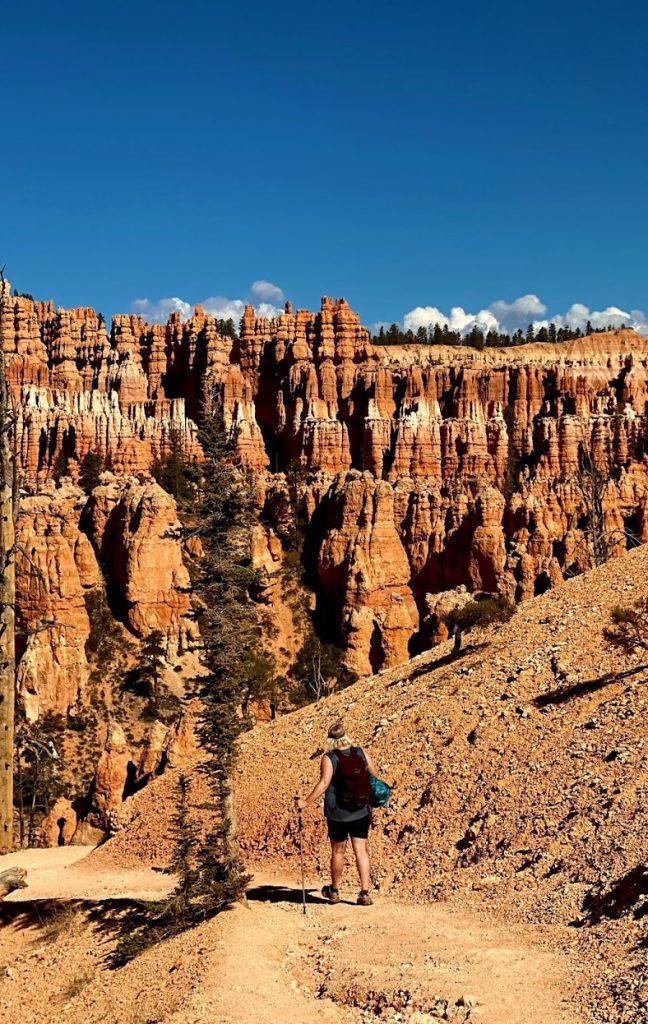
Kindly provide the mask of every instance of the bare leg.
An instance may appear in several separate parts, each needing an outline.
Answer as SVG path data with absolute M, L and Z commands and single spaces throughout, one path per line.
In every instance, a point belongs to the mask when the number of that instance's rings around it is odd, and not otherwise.
M 331 871 L 332 887 L 336 889 L 339 888 L 343 873 L 344 867 L 344 861 L 346 842 L 337 842 L 331 841 Z
M 361 889 L 369 891 L 371 884 L 371 868 L 368 847 L 368 842 L 366 839 L 354 838 L 352 836 L 351 840 L 356 862 L 358 872 L 360 879 Z

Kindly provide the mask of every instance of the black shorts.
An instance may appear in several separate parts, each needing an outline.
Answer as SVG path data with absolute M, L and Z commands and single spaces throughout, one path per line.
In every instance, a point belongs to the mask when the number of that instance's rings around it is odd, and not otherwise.
M 327 817 L 328 835 L 329 839 L 333 842 L 339 843 L 344 842 L 349 838 L 367 839 L 372 817 L 368 814 L 361 818 L 345 822 L 335 821 Z

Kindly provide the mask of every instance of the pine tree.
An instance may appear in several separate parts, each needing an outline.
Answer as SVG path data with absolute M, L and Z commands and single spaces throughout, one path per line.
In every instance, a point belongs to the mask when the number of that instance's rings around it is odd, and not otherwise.
M 386 343 L 390 345 L 398 345 L 402 340 L 400 331 L 396 323 L 392 323 L 388 329 L 386 339 Z
M 476 326 L 474 326 L 469 333 L 466 339 L 466 343 L 470 346 L 479 351 L 483 350 L 485 346 L 485 342 L 483 332 Z
M 192 506 L 195 501 L 196 485 L 200 477 L 200 473 L 197 465 L 187 459 L 181 433 L 175 429 L 170 432 L 167 450 L 155 460 L 151 468 L 151 473 L 156 480 L 168 493 L 172 494 L 180 508 Z
M 142 640 L 137 665 L 126 674 L 123 688 L 147 699 L 147 705 L 142 713 L 143 717 L 165 720 L 177 713 L 180 700 L 163 686 L 163 675 L 166 662 L 166 648 L 162 631 L 154 630 Z
M 91 493 L 94 488 L 99 484 L 99 480 L 102 473 L 107 468 L 105 459 L 98 452 L 90 451 L 82 458 L 80 469 L 79 484 L 86 493 Z
M 174 856 L 167 870 L 178 878 L 178 882 L 166 911 L 172 918 L 185 919 L 191 912 L 197 893 L 199 874 L 196 865 L 197 854 L 200 846 L 200 833 L 196 821 L 192 819 L 189 801 L 189 781 L 185 775 L 181 774 L 178 780 L 179 793 L 176 813 L 173 820 L 171 837 L 174 845 Z
M 52 467 L 52 477 L 57 482 L 69 475 L 69 457 L 66 452 L 64 446 L 62 445 L 58 452 Z
M 207 758 L 204 767 L 214 794 L 218 827 L 203 848 L 200 860 L 201 884 L 207 901 L 211 892 L 217 893 L 216 904 L 220 907 L 224 893 L 233 900 L 242 894 L 247 880 L 238 848 L 231 779 L 235 758 L 235 743 L 243 724 L 240 713 L 250 683 L 251 653 L 262 654 L 259 616 L 250 596 L 257 580 L 250 558 L 251 529 L 255 521 L 254 491 L 252 481 L 238 465 L 234 440 L 226 433 L 220 403 L 216 401 L 203 417 L 200 439 L 205 457 L 200 485 L 200 499 L 195 518 L 194 534 L 200 537 L 203 554 L 192 563 L 192 583 L 196 615 L 202 641 L 201 655 L 205 674 L 198 682 L 198 692 L 202 705 L 199 733 Z

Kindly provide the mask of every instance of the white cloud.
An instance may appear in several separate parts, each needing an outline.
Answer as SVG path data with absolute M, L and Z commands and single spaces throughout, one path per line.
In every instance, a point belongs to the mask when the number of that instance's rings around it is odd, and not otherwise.
M 405 330 L 417 331 L 419 327 L 446 326 L 465 335 L 476 325 L 486 333 L 491 329 L 512 334 L 518 329 L 525 331 L 531 321 L 536 329 L 551 324 L 584 330 L 588 321 L 596 328 L 628 326 L 648 336 L 648 314 L 639 308 L 628 311 L 612 304 L 601 310 L 593 310 L 581 303 L 573 303 L 566 312 L 548 315 L 547 307 L 536 294 L 529 293 L 509 302 L 500 298 L 478 312 L 470 312 L 459 306 L 452 307 L 447 314 L 434 305 L 416 306 L 403 316 L 402 325 Z M 232 299 L 219 295 L 206 298 L 200 303 L 206 311 L 220 319 L 232 319 L 238 324 L 248 301 L 254 305 L 258 316 L 270 318 L 279 316 L 283 311 L 284 292 L 276 285 L 267 281 L 254 281 L 250 287 L 249 299 L 239 298 Z M 192 315 L 194 304 L 177 297 L 169 297 L 153 302 L 146 298 L 136 299 L 130 308 L 149 322 L 165 323 L 172 312 L 179 312 L 183 320 Z M 376 333 L 381 325 L 377 323 L 372 326 Z M 390 324 L 382 323 L 386 330 Z
M 430 306 L 418 306 L 403 317 L 403 326 L 406 331 L 410 329 L 415 332 L 421 326 L 428 327 L 438 325 L 442 327 L 447 325 L 452 331 L 459 331 L 463 334 L 468 333 L 475 325 L 484 330 L 497 329 L 498 321 L 489 310 L 483 310 L 474 314 L 468 313 L 461 307 L 453 307 L 448 315 L 441 312 L 438 308 Z
M 283 291 L 277 286 L 267 281 L 254 281 L 250 288 L 250 299 L 230 299 L 224 296 L 211 296 L 200 302 L 206 312 L 220 319 L 233 319 L 237 325 L 249 300 L 254 305 L 258 316 L 271 318 L 281 315 L 284 311 L 283 306 L 274 303 L 283 303 L 284 299 Z M 177 297 L 170 297 L 153 302 L 146 298 L 136 299 L 131 305 L 132 312 L 141 315 L 148 323 L 166 323 L 171 313 L 179 312 L 184 321 L 191 316 L 195 305 Z
M 258 280 L 253 282 L 250 288 L 250 294 L 253 299 L 262 302 L 270 303 L 275 306 L 284 302 L 285 298 L 283 291 L 276 285 L 270 282 L 263 280 Z
M 148 322 L 166 322 L 172 312 L 179 312 L 184 320 L 192 314 L 192 308 L 190 304 L 177 297 L 160 299 L 157 303 L 152 303 L 148 298 L 138 299 L 132 303 L 131 308 L 133 312 L 140 315 Z
M 512 334 L 519 329 L 525 330 L 531 321 L 536 329 L 553 323 L 558 327 L 585 328 L 588 321 L 596 328 L 630 326 L 641 333 L 648 334 L 648 316 L 644 311 L 635 309 L 629 312 L 612 305 L 602 310 L 591 310 L 583 303 L 573 303 L 565 313 L 546 316 L 547 306 L 534 294 L 527 294 L 511 302 L 496 300 L 488 308 L 475 313 L 466 312 L 462 307 L 453 307 L 448 314 L 433 306 L 417 306 L 405 314 L 402 321 L 404 329 L 416 332 L 419 327 L 446 326 L 465 335 L 476 325 L 486 332 L 491 329 Z
M 231 300 L 222 296 L 215 296 L 206 299 L 200 303 L 204 308 L 205 312 L 209 313 L 220 319 L 233 319 L 237 324 L 243 314 L 244 308 L 246 303 L 240 299 Z
M 522 322 L 528 323 L 543 316 L 548 309 L 535 294 L 527 294 L 509 303 L 503 300 L 497 300 L 488 307 L 503 331 L 515 332 Z
M 534 321 L 534 327 L 548 326 L 552 321 L 558 327 L 564 327 L 585 329 L 588 322 L 596 329 L 625 326 L 635 328 L 639 333 L 648 334 L 648 318 L 645 312 L 641 310 L 626 311 L 616 306 L 609 306 L 602 310 L 590 310 L 586 305 L 579 303 L 574 303 L 565 314 L 553 316 L 548 320 Z

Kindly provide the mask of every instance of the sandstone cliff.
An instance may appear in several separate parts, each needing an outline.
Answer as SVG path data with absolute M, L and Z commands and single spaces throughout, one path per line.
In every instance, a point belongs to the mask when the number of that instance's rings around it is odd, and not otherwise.
M 377 348 L 346 301 L 323 298 L 319 312 L 291 309 L 270 321 L 246 307 L 237 339 L 221 336 L 215 319 L 199 308 L 184 322 L 174 313 L 166 325 L 149 325 L 137 316 L 115 316 L 109 332 L 92 309 L 63 310 L 17 296 L 11 300 L 2 323 L 18 417 L 17 443 L 25 485 L 50 496 L 31 496 L 51 518 L 55 492 L 47 481 L 63 472 L 77 480 L 85 455 L 96 452 L 114 475 L 91 495 L 84 515 L 91 547 L 73 537 L 81 512 L 81 495 L 56 545 L 68 552 L 48 567 L 45 582 L 21 587 L 25 622 L 50 616 L 52 602 L 66 606 L 57 635 L 27 640 L 20 685 L 24 695 L 34 694 L 38 672 L 58 659 L 69 680 L 57 699 L 44 696 L 45 704 L 72 707 L 84 685 L 82 593 L 92 585 L 92 560 L 98 557 L 116 586 L 125 623 L 138 636 L 161 627 L 173 659 L 191 640 L 180 548 L 173 538 L 175 515 L 171 501 L 149 483 L 131 483 L 178 439 L 188 458 L 201 458 L 196 425 L 204 397 L 219 396 L 225 427 L 236 439 L 242 464 L 255 475 L 263 526 L 254 537 L 254 557 L 264 574 L 262 599 L 272 605 L 282 564 L 281 543 L 298 518 L 305 532 L 304 551 L 317 592 L 316 617 L 345 649 L 348 667 L 364 673 L 397 663 L 430 642 L 430 608 L 459 586 L 524 600 L 593 565 L 593 526 L 602 532 L 611 555 L 647 539 L 646 424 L 648 341 L 631 331 L 615 331 L 560 345 L 534 345 L 487 351 L 436 347 Z M 601 472 L 600 522 L 592 523 L 591 478 Z M 61 596 L 59 574 L 69 588 Z

